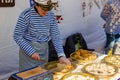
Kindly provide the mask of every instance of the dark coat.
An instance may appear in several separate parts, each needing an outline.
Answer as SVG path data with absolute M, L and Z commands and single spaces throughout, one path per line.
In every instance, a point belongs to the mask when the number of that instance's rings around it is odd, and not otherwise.
M 71 53 L 75 52 L 76 50 L 75 46 L 77 42 L 80 46 L 79 49 L 84 49 L 94 51 L 94 49 L 88 49 L 86 42 L 84 38 L 81 33 L 76 33 L 74 34 L 73 34 L 67 37 L 65 43 L 65 45 L 63 46 L 66 57 L 69 58 Z M 59 60 L 58 59 L 57 54 L 55 49 L 51 40 L 49 42 L 49 61 Z

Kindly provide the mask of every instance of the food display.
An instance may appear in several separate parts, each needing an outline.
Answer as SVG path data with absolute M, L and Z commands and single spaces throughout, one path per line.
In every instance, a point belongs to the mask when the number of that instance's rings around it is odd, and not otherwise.
M 88 73 L 99 77 L 108 76 L 112 76 L 118 72 L 118 68 L 117 67 L 112 65 L 113 64 L 103 63 L 93 63 L 89 64 L 88 63 L 85 67 L 84 65 L 83 71 L 87 72 Z
M 96 59 L 97 58 L 97 54 L 96 54 L 93 52 L 87 50 L 81 49 L 78 50 L 70 55 L 71 59 L 75 60 L 81 63 L 82 64 L 88 63 Z
M 73 64 L 69 65 L 62 64 L 57 61 L 54 61 L 47 63 L 45 66 L 46 69 L 50 70 L 55 74 L 63 74 L 69 72 L 73 70 L 77 67 L 76 64 L 72 63 Z
M 117 55 L 108 56 L 107 55 L 104 59 L 105 62 L 110 63 L 120 68 L 120 55 L 115 54 Z
M 70 73 L 72 74 L 67 74 L 62 77 L 61 80 L 97 80 L 94 76 L 86 73 Z
M 109 56 L 103 55 L 104 56 L 98 55 L 97 54 L 97 53 L 82 49 L 79 50 L 75 52 L 70 55 L 70 59 L 72 63 L 71 65 L 67 65 L 59 63 L 59 61 L 55 61 L 49 62 L 46 64 L 44 68 L 53 72 L 53 76 L 54 80 L 115 80 L 119 79 L 119 67 L 116 66 L 117 63 L 117 66 L 120 62 L 117 62 L 120 60 L 120 56 L 118 55 L 113 55 Z M 100 62 L 96 62 L 96 60 L 98 60 L 99 58 Z M 106 61 L 112 61 L 111 63 Z M 111 64 L 112 63 L 114 64 Z

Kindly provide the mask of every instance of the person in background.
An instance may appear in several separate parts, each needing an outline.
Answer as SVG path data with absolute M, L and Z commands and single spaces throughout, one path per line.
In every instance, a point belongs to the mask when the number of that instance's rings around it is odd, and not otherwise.
M 14 39 L 20 48 L 19 53 L 19 69 L 20 71 L 23 70 L 37 66 L 41 66 L 44 67 L 45 63 L 48 62 L 48 42 L 51 38 L 54 45 L 57 52 L 57 53 L 59 60 L 60 63 L 65 63 L 66 65 L 70 65 L 71 63 L 64 53 L 62 44 L 62 40 L 60 34 L 60 33 L 56 20 L 56 18 L 53 12 L 51 11 L 53 7 L 52 4 L 51 0 L 33 0 L 34 4 L 35 5 L 31 7 L 24 10 L 20 15 L 18 19 L 17 23 L 15 27 L 14 34 Z
M 102 19 L 104 19 L 106 23 L 104 25 L 105 30 L 107 39 L 105 49 L 105 53 L 108 54 L 108 52 L 112 47 L 113 49 L 114 44 L 119 41 L 120 41 L 120 0 L 108 0 L 105 5 L 101 13 L 101 14 Z

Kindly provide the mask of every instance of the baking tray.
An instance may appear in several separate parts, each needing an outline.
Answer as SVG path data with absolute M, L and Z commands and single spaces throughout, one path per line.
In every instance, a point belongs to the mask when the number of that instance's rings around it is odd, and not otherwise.
M 111 56 L 108 56 L 104 57 L 103 61 L 114 65 L 118 67 L 119 69 L 120 67 L 120 55 L 119 54 L 115 54 Z
M 60 80 L 94 80 L 98 80 L 98 78 L 90 74 L 80 72 L 76 72 L 76 73 L 67 74 L 63 76 Z M 72 79 L 69 78 L 72 77 L 76 77 Z M 77 79 L 75 79 L 75 78 L 76 78 Z M 83 78 L 84 78 L 85 79 L 83 79 Z
M 94 52 L 86 50 L 83 50 L 81 49 L 77 51 L 72 53 L 70 56 L 71 59 L 78 62 L 78 63 L 83 64 L 87 64 L 92 62 L 99 56 Z M 80 51 L 82 50 L 82 52 Z M 80 54 L 82 53 L 82 55 Z M 84 53 L 84 51 L 85 51 L 85 52 Z
M 45 66 L 44 68 L 53 72 L 54 73 L 64 74 L 72 71 L 75 69 L 76 69 L 77 65 L 74 63 L 73 62 L 71 63 L 72 67 L 73 68 L 67 69 L 66 70 L 64 69 L 66 68 L 58 68 L 63 65 L 61 64 L 59 67 L 58 64 L 60 64 L 59 61 L 51 61 L 53 62 L 48 62 Z M 64 70 L 65 70 L 64 72 L 63 70 Z
M 111 64 L 102 62 L 101 63 L 90 63 L 90 64 L 85 65 L 82 69 L 82 71 L 87 73 L 96 76 L 96 77 L 111 77 L 114 76 L 116 73 L 118 73 L 118 67 L 115 66 Z M 107 74 L 105 75 L 105 72 L 104 71 L 108 72 L 108 73 L 110 73 L 110 74 Z M 111 72 L 111 73 L 110 73 L 110 70 L 113 70 L 114 73 Z M 91 71 L 89 71 L 87 69 L 91 69 Z M 102 64 L 102 66 L 100 66 Z M 104 70 L 102 71 L 102 70 Z M 96 66 L 95 65 L 96 65 Z M 105 65 L 105 66 L 104 65 Z M 91 66 L 91 67 L 90 66 Z M 101 69 L 102 68 L 102 69 Z M 109 69 L 109 70 L 108 70 Z M 97 72 L 97 73 L 96 73 Z M 104 73 L 103 72 L 104 72 Z M 99 74 L 98 74 L 99 73 Z M 103 75 L 104 74 L 104 75 Z

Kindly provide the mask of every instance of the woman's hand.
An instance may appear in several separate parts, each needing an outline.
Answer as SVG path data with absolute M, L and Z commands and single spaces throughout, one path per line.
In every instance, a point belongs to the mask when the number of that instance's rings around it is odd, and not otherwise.
M 107 27 L 107 23 L 105 23 L 104 25 L 103 23 L 103 28 L 106 28 Z
M 71 64 L 70 60 L 63 56 L 64 57 L 60 57 L 59 60 L 60 63 L 63 63 L 67 65 L 71 65 Z
M 41 59 L 38 53 L 36 52 L 34 53 L 33 53 L 32 57 L 31 55 L 32 59 L 37 60 L 41 60 Z

